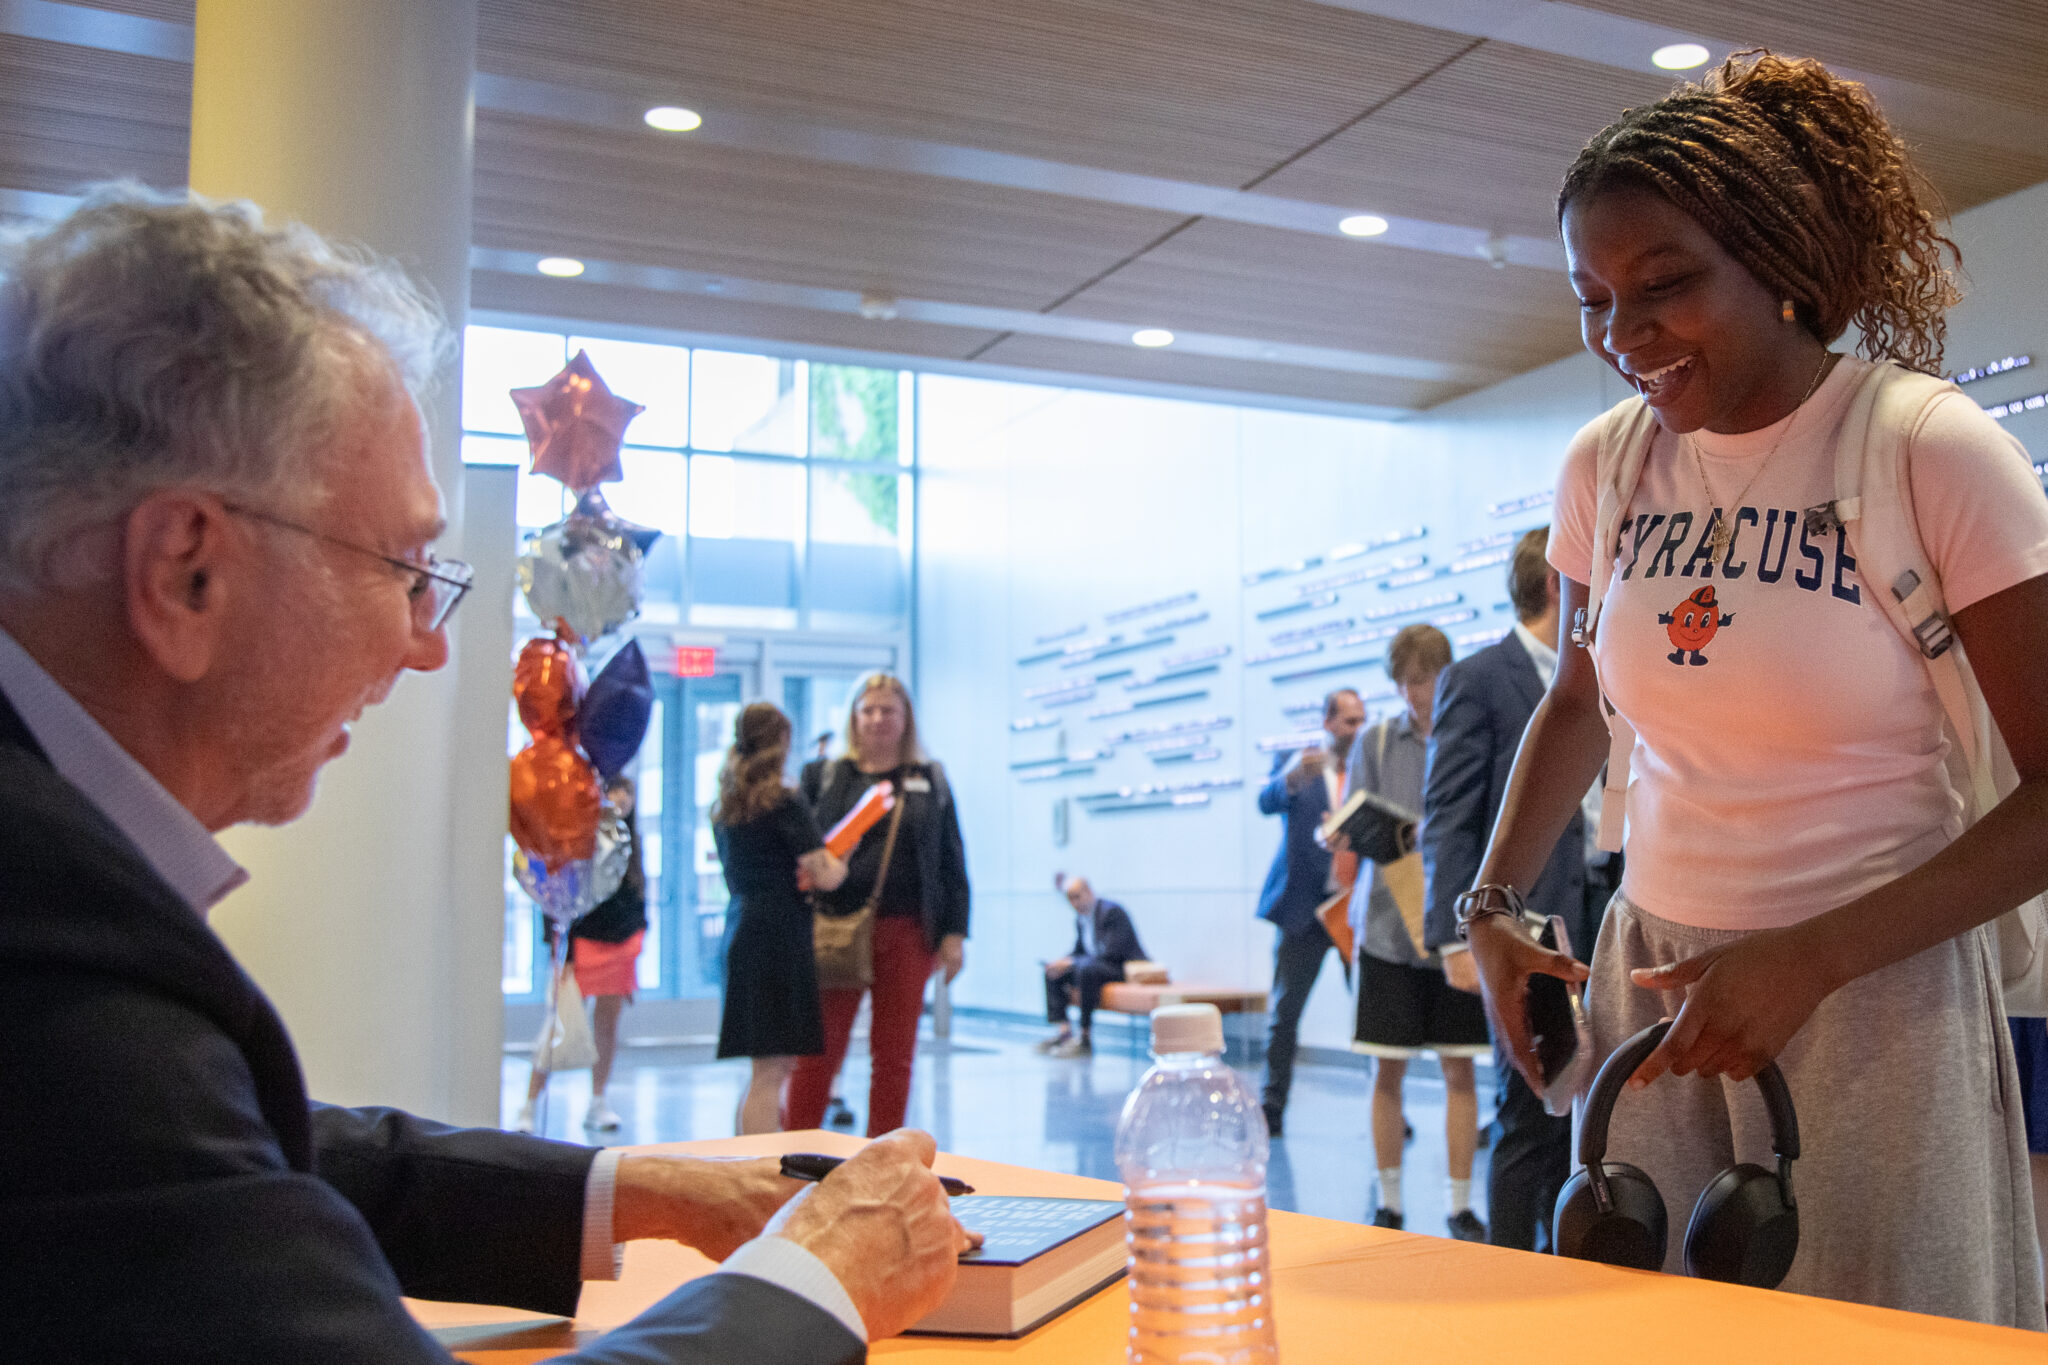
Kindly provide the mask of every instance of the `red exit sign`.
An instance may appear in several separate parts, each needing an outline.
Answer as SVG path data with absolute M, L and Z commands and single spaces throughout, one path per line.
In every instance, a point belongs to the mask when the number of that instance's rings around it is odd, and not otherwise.
M 683 678 L 696 678 L 712 676 L 716 670 L 716 647 L 678 646 L 674 650 L 672 675 Z

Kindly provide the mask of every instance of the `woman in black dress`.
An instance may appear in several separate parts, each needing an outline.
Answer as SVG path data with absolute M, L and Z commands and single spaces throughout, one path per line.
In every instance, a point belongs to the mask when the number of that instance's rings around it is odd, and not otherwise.
M 792 736 L 789 719 L 772 704 L 757 701 L 744 708 L 737 723 L 735 742 L 722 766 L 711 822 L 731 899 L 727 913 L 734 919 L 726 950 L 725 993 L 717 1057 L 752 1057 L 752 1077 L 739 1107 L 737 1124 L 740 1135 L 781 1130 L 781 1093 L 798 1056 L 822 1052 L 824 1041 L 812 937 L 812 911 L 797 882 L 800 868 L 808 885 L 829 892 L 846 878 L 846 865 L 827 851 L 808 802 L 781 780 Z

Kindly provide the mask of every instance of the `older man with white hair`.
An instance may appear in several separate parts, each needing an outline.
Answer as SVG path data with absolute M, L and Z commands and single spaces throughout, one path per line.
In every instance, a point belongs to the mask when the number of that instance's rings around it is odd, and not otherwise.
M 13 1351 L 37 1362 L 138 1360 L 447 1362 L 448 1354 L 405 1313 L 400 1293 L 573 1313 L 582 1280 L 614 1275 L 616 1244 L 642 1236 L 682 1239 L 726 1263 L 567 1361 L 843 1362 L 913 1322 L 944 1298 L 968 1238 L 949 1215 L 925 1134 L 893 1133 L 799 1196 L 771 1160 L 716 1162 L 605 1153 L 511 1134 L 451 1129 L 396 1112 L 311 1106 L 280 1018 L 206 925 L 209 908 L 247 878 L 212 836 L 236 822 L 286 822 L 307 809 L 319 769 L 347 748 L 350 725 L 410 671 L 439 669 L 469 570 L 431 552 L 444 524 L 414 396 L 447 343 L 436 309 L 395 270 L 298 229 L 266 230 L 251 208 L 99 194 L 61 223 L 0 249 L 0 1022 L 0 1318 Z

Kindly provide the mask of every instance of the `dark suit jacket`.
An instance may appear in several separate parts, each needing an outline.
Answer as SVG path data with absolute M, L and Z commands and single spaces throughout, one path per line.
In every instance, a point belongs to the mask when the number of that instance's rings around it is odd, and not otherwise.
M 309 1109 L 295 1055 L 278 1015 L 201 919 L 170 890 L 112 824 L 53 769 L 5 699 L 0 699 L 0 1097 L 0 1320 L 20 1358 L 42 1362 L 449 1362 L 450 1356 L 405 1312 L 398 1295 L 490 1302 L 567 1315 L 576 1307 L 582 1208 L 592 1149 L 487 1130 L 456 1130 L 388 1110 Z M 631 1343 L 662 1343 L 666 1360 L 839 1362 L 864 1358 L 864 1348 L 826 1312 L 763 1281 L 723 1275 L 686 1286 L 636 1324 L 565 1360 L 615 1362 Z
M 1280 814 L 1283 824 L 1282 837 L 1258 901 L 1258 916 L 1277 925 L 1282 933 L 1301 933 L 1315 923 L 1314 911 L 1325 897 L 1332 855 L 1314 842 L 1315 831 L 1330 808 L 1326 783 L 1320 779 L 1305 782 L 1290 793 L 1286 778 L 1293 765 L 1291 755 L 1276 756 L 1273 775 L 1258 795 L 1258 807 L 1263 814 Z M 1341 764 L 1342 758 L 1329 760 Z
M 1092 920 L 1093 951 L 1088 951 L 1077 922 L 1076 940 L 1070 954 L 1077 962 L 1084 958 L 1120 969 L 1127 961 L 1147 958 L 1128 914 L 1119 904 L 1098 897 Z
M 1535 665 L 1516 633 L 1510 632 L 1503 640 L 1447 667 L 1439 678 L 1427 760 L 1421 842 L 1426 878 L 1425 940 L 1432 950 L 1456 940 L 1455 899 L 1474 884 L 1492 828 L 1501 808 L 1517 748 L 1544 689 Z M 1564 916 L 1581 960 L 1591 953 L 1591 938 L 1583 941 L 1586 875 L 1583 816 L 1576 810 L 1526 900 L 1531 910 Z

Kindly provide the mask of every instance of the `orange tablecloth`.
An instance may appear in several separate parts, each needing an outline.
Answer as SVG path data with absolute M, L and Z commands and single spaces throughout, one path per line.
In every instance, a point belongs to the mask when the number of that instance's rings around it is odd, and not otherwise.
M 1689 1365 L 1768 1365 L 1796 1361 L 1910 1362 L 1973 1365 L 1978 1362 L 2048 1362 L 2048 1338 L 2009 1329 L 1601 1266 L 1276 1211 L 1269 1227 L 1281 1358 L 1289 1362 L 1514 1362 L 1518 1365 Z M 457 1355 L 478 1365 L 520 1365 L 545 1359 L 645 1309 L 683 1281 L 712 1269 L 706 1258 L 670 1243 L 631 1243 L 621 1281 L 586 1285 L 574 1324 L 505 1310 L 415 1302 L 414 1311 L 428 1326 L 447 1329 Z M 875 1359 L 913 1358 L 921 1364 L 1002 1358 L 1053 1365 L 1121 1361 L 1127 1293 L 1121 1282 L 1020 1341 L 898 1338 L 870 1348 Z M 970 1181 L 982 1193 L 1121 1198 L 1114 1183 L 941 1154 L 935 1168 Z M 805 1150 L 851 1153 L 862 1144 L 846 1134 L 814 1131 L 670 1145 L 643 1150 L 729 1155 Z

